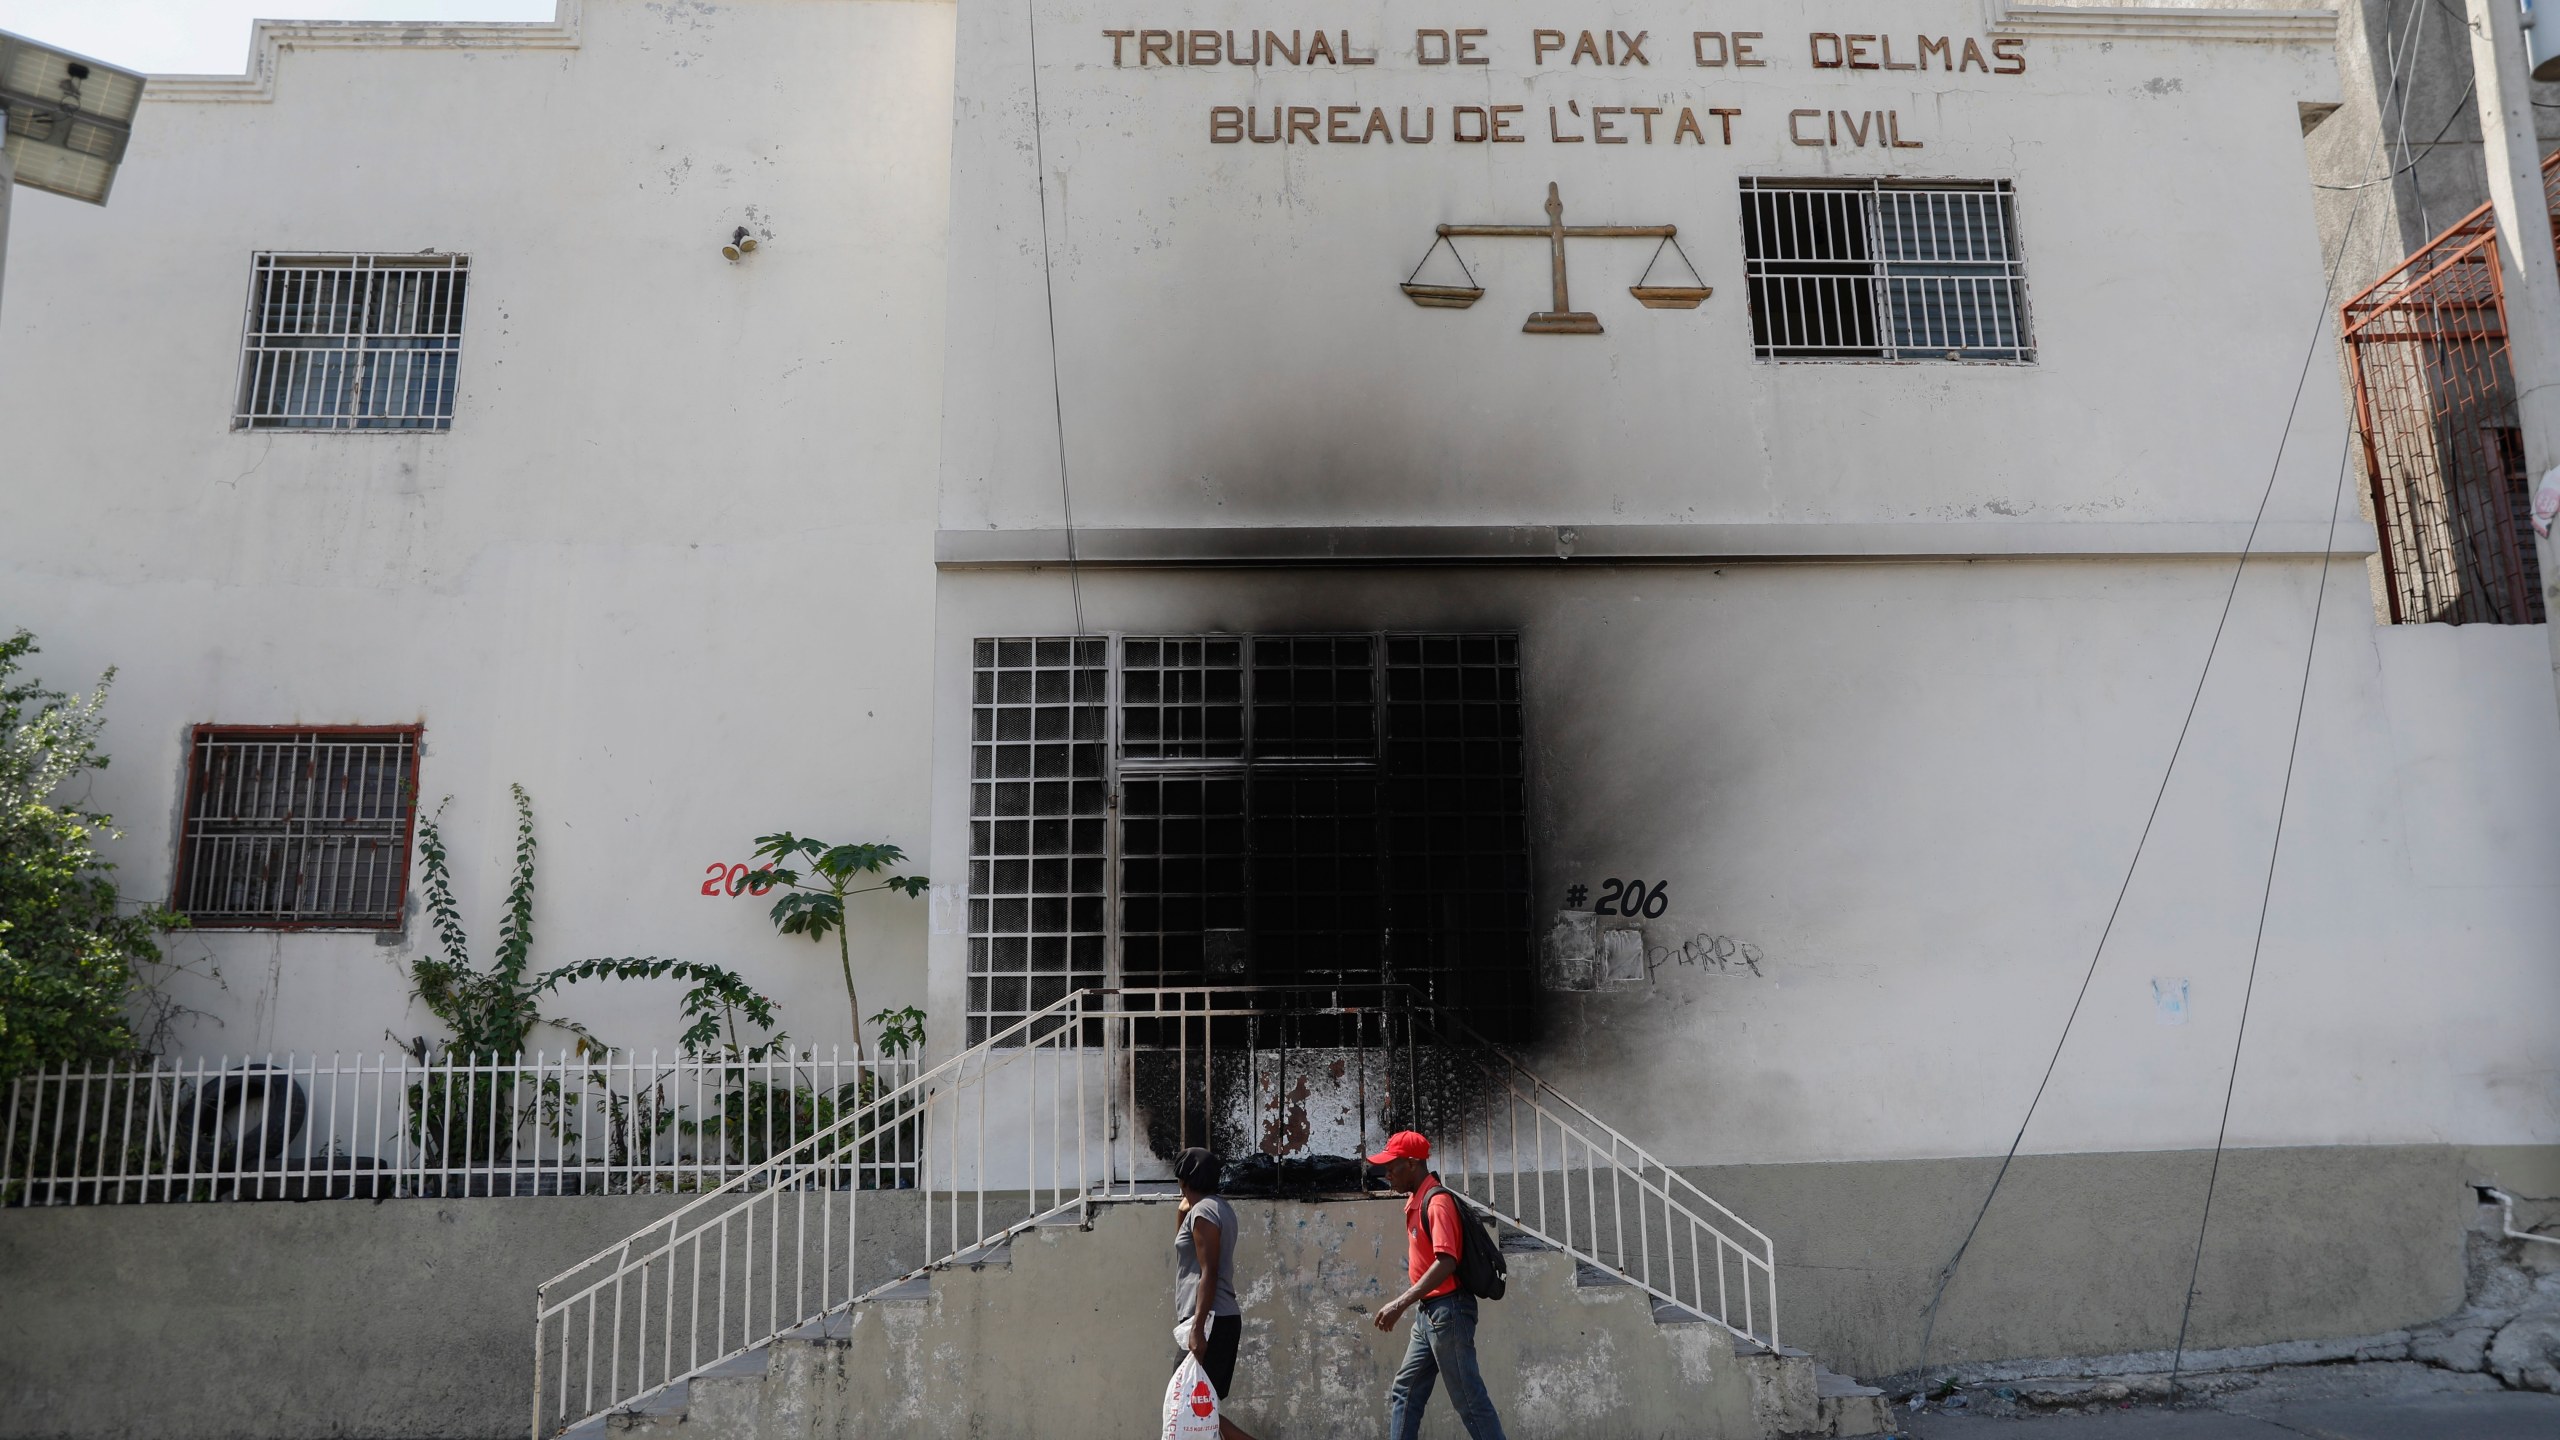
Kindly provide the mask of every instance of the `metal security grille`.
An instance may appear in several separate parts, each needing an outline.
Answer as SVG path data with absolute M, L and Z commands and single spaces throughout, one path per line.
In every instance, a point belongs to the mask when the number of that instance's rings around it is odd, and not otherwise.
M 1191 639 L 1142 639 L 1127 641 L 1122 648 L 1123 687 L 1121 741 L 1124 754 L 1145 759 L 1230 758 L 1242 755 L 1242 641 L 1232 637 Z
M 445 430 L 451 427 L 468 276 L 468 257 L 457 255 L 336 255 L 260 253 L 254 259 L 234 428 L 333 430 Z
M 290 928 L 309 927 L 390 928 L 402 919 L 416 797 L 415 768 L 419 729 L 413 726 L 330 729 L 229 729 L 199 726 L 194 733 L 174 907 L 204 927 Z
M 1891 181 L 1815 182 L 1745 178 L 1742 183 L 1746 273 L 1756 355 L 1763 358 L 2030 361 L 2034 356 L 2009 182 L 1911 184 Z
M 1106 741 L 1108 658 L 1104 639 L 1088 637 L 981 639 L 974 646 L 968 1029 L 971 1045 L 1069 993 L 1105 981 Z
M 2509 360 L 2502 264 L 2490 211 L 2485 204 L 2423 246 L 2342 308 L 2340 331 L 2349 366 L 2369 496 L 2378 532 L 2381 590 L 2391 623 L 2539 624 L 2545 619 L 2538 555 L 2530 527 L 2531 479 L 2522 450 Z M 2560 155 L 2544 161 L 2545 200 L 2560 214 Z
M 1525 774 L 1516 636 L 1367 634 L 1152 637 L 977 641 L 969 1032 L 975 1042 L 1075 986 L 1322 985 L 1358 1005 L 1363 988 L 1401 982 L 1497 1037 L 1521 1035 L 1532 1009 Z M 1044 803 L 1015 772 L 1060 776 L 1048 802 L 1069 808 L 1017 822 L 995 807 Z M 1106 782 L 1118 792 L 1117 818 L 1105 854 Z

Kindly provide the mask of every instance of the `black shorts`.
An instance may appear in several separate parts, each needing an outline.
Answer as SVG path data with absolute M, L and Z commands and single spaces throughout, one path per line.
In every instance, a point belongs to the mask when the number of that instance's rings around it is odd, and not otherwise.
M 1213 1315 L 1207 1331 L 1205 1350 L 1199 1360 L 1221 1401 L 1227 1397 L 1235 1371 L 1241 1334 L 1241 1316 Z

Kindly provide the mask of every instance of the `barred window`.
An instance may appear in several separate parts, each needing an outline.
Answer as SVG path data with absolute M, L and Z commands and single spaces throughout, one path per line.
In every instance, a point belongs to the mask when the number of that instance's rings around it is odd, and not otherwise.
M 1801 181 L 1745 178 L 1742 182 L 1746 275 L 1755 354 L 1761 358 L 2010 361 L 2034 360 L 2011 186 L 2006 182 Z
M 464 255 L 301 254 L 272 252 L 255 255 L 233 427 L 241 429 L 346 430 L 450 430 L 470 262 Z
M 1107 662 L 1103 639 L 979 639 L 974 656 L 968 1016 L 970 1045 L 1080 988 L 1104 983 L 1105 733 Z
M 198 726 L 193 735 L 174 906 L 199 926 L 243 928 L 394 928 L 402 921 L 416 803 L 415 771 L 420 727 L 242 728 Z
M 1520 1038 L 1531 1013 L 1530 882 L 1517 636 L 1363 634 L 988 638 L 976 641 L 968 1029 L 973 1044 L 1077 989 L 1094 986 L 1325 985 L 1355 1004 L 1363 987 L 1404 983 L 1499 1038 Z

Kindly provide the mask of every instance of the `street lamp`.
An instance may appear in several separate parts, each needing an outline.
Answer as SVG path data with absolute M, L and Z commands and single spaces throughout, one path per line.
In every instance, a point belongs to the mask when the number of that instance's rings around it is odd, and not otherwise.
M 4 276 L 8 216 L 14 185 L 24 185 L 96 204 L 105 205 L 117 167 L 124 155 L 145 82 L 143 75 L 82 57 L 6 32 L 0 32 L 0 276 Z

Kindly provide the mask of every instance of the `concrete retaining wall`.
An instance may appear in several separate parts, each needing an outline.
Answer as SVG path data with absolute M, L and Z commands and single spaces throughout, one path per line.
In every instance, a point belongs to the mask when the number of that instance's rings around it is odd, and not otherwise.
M 680 1206 L 688 1196 L 177 1205 L 0 1211 L 0 1433 L 17 1440 L 150 1436 L 150 1440 L 414 1440 L 525 1436 L 530 1419 L 534 1288 L 544 1279 Z M 874 1272 L 922 1260 L 913 1196 L 866 1196 L 865 1238 Z
M 215 1205 L 0 1212 L 0 1440 L 496 1440 L 525 1433 L 533 1288 L 543 1278 L 668 1211 L 676 1197 Z M 2368 1334 L 2427 1321 L 2460 1307 L 2470 1180 L 2491 1180 L 2528 1194 L 2560 1193 L 2560 1148 L 2340 1147 L 2229 1152 L 2189 1340 L 2203 1347 Z M 1930 1363 L 2147 1349 L 2173 1340 L 2209 1157 L 2205 1152 L 2022 1157 L 1940 1309 Z M 1785 1337 L 1838 1371 L 1871 1376 L 1915 1366 L 1930 1287 L 1974 1214 L 1996 1158 L 1703 1168 L 1693 1178 L 1771 1234 L 1778 1248 Z M 1285 1249 L 1274 1237 L 1246 1256 L 1245 1284 L 1267 1284 L 1256 1305 L 1301 1304 L 1319 1290 L 1372 1304 L 1370 1261 L 1274 1271 Z M 1035 1324 L 1036 1306 L 982 1335 L 1040 1370 L 1043 1344 L 1118 1318 Z M 1162 1309 L 1171 1260 L 1140 1248 L 1125 1287 L 1128 1305 Z M 912 1216 L 864 1227 L 884 1247 L 878 1270 L 922 1259 Z M 1170 1326 L 1169 1312 L 1138 1317 L 1148 1345 Z
M 1999 1164 L 1998 1157 L 1686 1169 L 1690 1179 L 1770 1234 L 1778 1250 L 1784 1338 L 1839 1371 L 1874 1377 L 1916 1366 L 2042 1355 L 2089 1355 L 2168 1347 L 2175 1342 L 2211 1160 L 2210 1150 L 2019 1157 L 1942 1301 L 1925 1359 L 1920 1342 L 1936 1277 L 1963 1238 Z M 2469 1182 L 2490 1179 L 2531 1194 L 2560 1193 L 2560 1164 L 2560 1147 L 2334 1147 L 2231 1149 L 2224 1156 L 2188 1341 L 2195 1346 L 2223 1346 L 2377 1334 L 2455 1311 L 2464 1297 L 2464 1229 L 2475 1205 Z

